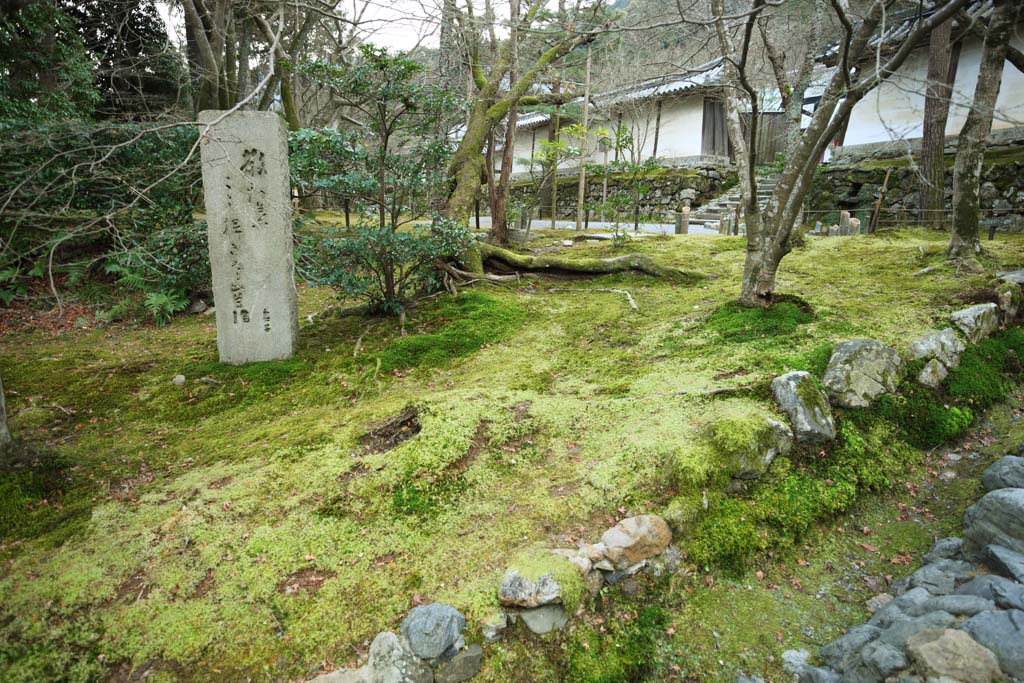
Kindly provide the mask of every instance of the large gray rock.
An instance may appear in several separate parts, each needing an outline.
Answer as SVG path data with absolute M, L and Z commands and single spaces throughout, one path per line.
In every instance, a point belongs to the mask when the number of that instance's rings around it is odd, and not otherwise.
M 909 663 L 903 650 L 879 640 L 866 644 L 861 654 L 862 665 L 861 678 L 869 677 L 873 680 L 882 680 L 907 667 Z
M 946 328 L 940 331 L 931 332 L 917 339 L 911 343 L 908 352 L 909 357 L 913 360 L 924 360 L 935 359 L 947 368 L 954 368 L 958 366 L 960 357 L 966 347 L 952 328 Z
M 897 621 L 924 614 L 923 604 L 933 596 L 923 587 L 915 587 L 906 591 L 876 611 L 867 624 L 883 629 L 887 628 Z
M 370 647 L 368 667 L 371 683 L 433 683 L 434 678 L 432 669 L 403 644 L 396 634 L 389 632 L 382 632 L 377 635 Z
M 557 630 L 561 630 L 568 623 L 568 615 L 561 605 L 547 605 L 521 611 L 518 616 L 522 619 L 529 630 L 536 634 L 541 635 Z
M 931 550 L 926 554 L 922 558 L 925 563 L 932 563 L 944 559 L 954 559 L 959 556 L 963 543 L 962 539 L 958 537 L 949 537 L 937 540 Z
M 799 683 L 842 683 L 842 676 L 839 674 L 827 668 L 822 667 L 804 666 L 798 674 Z
M 200 132 L 205 138 L 200 146 L 219 357 L 222 362 L 234 364 L 290 358 L 294 352 L 298 336 L 297 299 L 294 275 L 287 131 L 279 115 L 273 112 L 239 111 L 227 115 L 222 111 L 199 112 Z
M 783 652 L 781 656 L 782 669 L 787 673 L 795 675 L 799 673 L 807 664 L 811 654 L 805 649 L 791 649 Z
M 938 611 L 925 614 L 919 617 L 896 621 L 888 628 L 879 635 L 879 640 L 899 649 L 904 648 L 908 640 L 916 634 L 929 630 L 941 630 L 952 627 L 956 620 L 954 616 L 945 612 Z
M 530 580 L 514 569 L 508 569 L 504 575 L 498 593 L 499 600 L 503 605 L 530 608 L 561 602 L 561 587 L 550 573 L 541 575 L 536 581 Z
M 868 625 L 860 625 L 849 629 L 847 633 L 823 648 L 819 654 L 820 659 L 829 667 L 841 673 L 849 666 L 859 661 L 860 654 L 865 645 L 879 637 L 881 629 Z
M 876 340 L 856 339 L 839 343 L 834 350 L 824 376 L 823 383 L 830 398 L 838 405 L 849 408 L 867 407 L 880 395 L 896 391 L 902 367 L 902 359 L 896 351 Z
M 1001 576 L 991 575 L 983 575 L 972 579 L 957 589 L 957 595 L 969 595 L 976 596 L 993 601 L 999 608 L 1024 610 L 1024 585 Z
M 461 683 L 471 679 L 482 669 L 483 651 L 479 645 L 474 644 L 461 651 L 452 658 L 436 667 L 434 673 L 434 683 Z
M 827 398 L 817 386 L 813 378 L 809 373 L 801 371 L 793 371 L 775 378 L 771 384 L 776 400 L 789 417 L 798 442 L 812 444 L 824 443 L 835 439 L 835 424 Z
M 985 562 L 994 572 L 1020 583 L 1024 583 L 1024 555 L 998 545 L 990 545 L 985 547 Z
M 983 485 L 987 491 L 1005 488 L 1024 488 L 1024 458 L 1018 456 L 1006 455 L 988 467 L 982 475 L 981 480 Z
M 401 623 L 401 632 L 408 642 L 413 652 L 419 657 L 425 659 L 435 659 L 446 653 L 459 642 L 466 623 L 465 617 L 453 607 L 436 603 L 428 605 L 423 605 L 413 608 Z
M 940 633 L 926 632 L 917 635 L 908 640 L 907 650 L 920 672 L 930 680 L 936 678 L 944 678 L 965 683 L 990 683 L 995 678 L 1000 676 L 999 664 L 993 652 L 978 643 L 963 631 L 948 629 Z
M 671 542 L 672 538 L 671 530 L 665 520 L 655 515 L 641 515 L 624 519 L 604 533 L 601 538 L 604 549 L 604 557 L 611 562 L 619 569 L 625 569 L 664 552 Z
M 1014 677 L 1024 677 L 1024 611 L 1018 610 L 983 612 L 964 622 L 962 628 L 976 640 L 995 654 L 1004 673 Z
M 919 616 L 929 612 L 940 611 L 947 612 L 956 616 L 972 616 L 978 613 L 995 609 L 996 605 L 993 601 L 976 595 L 956 594 L 952 595 L 944 595 L 930 598 L 914 608 L 907 610 L 908 615 Z
M 309 680 L 308 683 L 371 683 L 371 673 L 368 667 L 362 667 L 355 669 L 341 669 L 319 675 Z
M 919 383 L 930 388 L 938 388 L 946 377 L 948 376 L 948 372 L 945 366 L 939 361 L 935 359 L 931 359 L 926 363 L 918 374 L 917 379 Z
M 980 559 L 984 546 L 992 544 L 1000 545 L 1015 552 L 1024 553 L 1024 512 L 1024 488 L 1005 488 L 988 492 L 978 502 L 967 509 L 964 516 L 964 556 Z
M 963 332 L 970 342 L 975 343 L 987 337 L 997 330 L 999 326 L 999 314 L 997 305 L 993 303 L 982 303 L 953 313 L 950 317 L 951 321 Z
M 967 580 L 975 571 L 974 565 L 963 561 L 946 559 L 938 561 L 921 567 L 909 577 L 909 587 L 923 587 L 933 595 L 943 595 L 951 593 L 955 590 L 957 583 Z

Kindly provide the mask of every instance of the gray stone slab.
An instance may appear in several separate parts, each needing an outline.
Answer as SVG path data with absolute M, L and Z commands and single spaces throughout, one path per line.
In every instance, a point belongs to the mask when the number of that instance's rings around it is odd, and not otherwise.
M 294 270 L 286 128 L 278 115 L 271 112 L 238 112 L 204 111 L 199 114 L 202 169 L 217 327 L 217 342 L 220 361 L 233 364 L 289 358 L 294 352 L 298 335 L 297 305 Z

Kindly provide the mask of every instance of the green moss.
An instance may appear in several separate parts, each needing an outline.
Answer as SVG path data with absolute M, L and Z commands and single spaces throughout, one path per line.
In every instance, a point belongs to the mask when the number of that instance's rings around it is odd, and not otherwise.
M 433 315 L 441 327 L 434 333 L 412 335 L 395 340 L 380 353 L 380 369 L 386 372 L 413 367 L 429 367 L 438 366 L 477 351 L 488 344 L 497 342 L 521 325 L 524 319 L 524 311 L 518 307 L 482 294 L 469 292 L 443 300 Z
M 737 400 L 715 404 L 710 422 L 704 430 L 704 435 L 717 460 L 727 473 L 737 474 L 741 472 L 760 471 L 766 468 L 762 458 L 769 450 L 777 445 L 778 435 L 770 413 L 750 402 Z
M 817 478 L 807 471 L 791 470 L 788 460 L 778 459 L 772 469 L 774 480 L 769 485 L 759 488 L 754 498 L 758 517 L 777 533 L 773 538 L 773 545 L 780 546 L 798 541 L 818 522 L 850 507 L 855 500 L 857 491 L 856 483 L 847 479 L 837 480 Z
M 835 346 L 833 343 L 827 342 L 817 345 L 803 353 L 786 359 L 786 365 L 794 370 L 800 370 L 808 372 L 817 378 L 823 377 L 826 370 Z
M 911 445 L 921 448 L 930 448 L 954 439 L 966 431 L 973 421 L 974 415 L 971 409 L 945 403 L 936 392 L 917 383 L 913 375 L 903 383 L 898 394 L 888 394 L 879 398 L 873 409 L 880 415 L 898 425 L 903 436 Z
M 693 538 L 685 545 L 689 558 L 702 567 L 717 567 L 734 572 L 740 571 L 752 555 L 768 547 L 768 535 L 755 524 L 757 513 L 748 502 L 727 497 L 709 508 L 708 514 L 696 525 Z
M 644 681 L 657 670 L 659 643 L 664 640 L 669 617 L 665 610 L 657 606 L 648 606 L 637 610 L 635 618 L 623 619 L 613 612 L 600 630 L 590 626 L 585 626 L 575 629 L 567 644 L 567 662 L 562 680 L 583 683 L 622 683 L 628 681 Z
M 961 356 L 959 367 L 951 370 L 945 381 L 946 390 L 951 398 L 978 409 L 984 409 L 1007 397 L 1012 385 L 1011 380 L 1019 370 L 1007 364 L 1008 353 L 1012 352 L 1019 359 L 1024 356 L 1024 330 L 1013 328 L 969 346 Z
M 721 306 L 712 313 L 707 322 L 708 327 L 716 332 L 724 339 L 738 343 L 750 342 L 762 339 L 790 335 L 801 325 L 811 322 L 814 318 L 812 314 L 797 304 L 790 301 L 781 301 L 767 308 L 748 308 L 733 302 Z
M 548 574 L 560 587 L 561 603 L 569 614 L 574 614 L 587 592 L 580 571 L 564 557 L 556 555 L 546 548 L 536 547 L 519 553 L 507 566 L 531 581 L 535 581 Z

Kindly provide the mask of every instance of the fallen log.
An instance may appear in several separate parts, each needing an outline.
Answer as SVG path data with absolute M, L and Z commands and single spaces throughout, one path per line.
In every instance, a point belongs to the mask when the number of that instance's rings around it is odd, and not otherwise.
M 702 279 L 703 275 L 699 273 L 661 265 L 645 254 L 629 254 L 608 258 L 573 258 L 550 255 L 537 255 L 521 254 L 487 243 L 481 242 L 476 244 L 481 261 L 492 260 L 497 261 L 515 270 L 540 271 L 599 275 L 634 271 L 657 277 L 665 277 L 692 281 Z

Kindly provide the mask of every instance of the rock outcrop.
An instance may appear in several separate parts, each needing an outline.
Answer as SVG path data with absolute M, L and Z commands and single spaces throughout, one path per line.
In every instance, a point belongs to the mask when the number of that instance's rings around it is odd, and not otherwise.
M 829 396 L 837 405 L 848 408 L 867 407 L 882 394 L 895 392 L 899 383 L 903 360 L 896 351 L 876 340 L 855 339 L 839 343 L 834 350 L 823 378 L 823 383 Z

